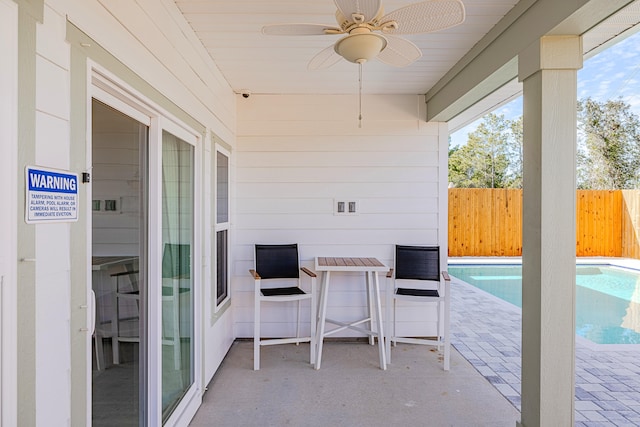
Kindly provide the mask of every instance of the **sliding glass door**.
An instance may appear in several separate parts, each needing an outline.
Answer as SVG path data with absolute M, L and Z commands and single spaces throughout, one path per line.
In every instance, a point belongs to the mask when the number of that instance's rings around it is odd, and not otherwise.
M 194 381 L 193 362 L 193 300 L 192 267 L 191 257 L 193 245 L 194 165 L 194 150 L 193 146 L 168 132 L 162 131 L 162 244 L 163 249 L 162 266 L 161 312 L 162 334 L 161 344 L 162 395 L 162 414 L 163 422 L 167 420 Z
M 197 134 L 176 121 L 122 93 L 103 76 L 96 73 L 93 78 L 95 84 L 91 106 L 92 151 L 91 216 L 93 290 L 96 304 L 96 326 L 92 344 L 92 424 L 108 426 L 137 426 L 184 425 L 185 414 L 193 413 L 199 404 L 202 393 L 198 335 L 198 308 L 194 303 L 199 292 L 197 266 L 198 245 L 197 220 L 198 168 L 196 160 L 199 147 Z
M 146 424 L 144 411 L 146 398 L 145 375 L 147 364 L 145 355 L 147 288 L 146 232 L 147 228 L 147 166 L 148 126 L 97 100 L 92 101 L 92 289 L 95 300 L 96 315 L 92 351 L 92 425 L 96 427 L 125 426 L 141 426 Z

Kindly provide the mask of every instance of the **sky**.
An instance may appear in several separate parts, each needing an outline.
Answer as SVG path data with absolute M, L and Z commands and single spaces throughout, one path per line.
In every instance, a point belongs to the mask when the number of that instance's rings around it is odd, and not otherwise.
M 629 104 L 633 113 L 640 117 L 640 33 L 639 32 L 614 45 L 585 61 L 582 68 L 578 72 L 578 100 L 590 97 L 598 101 L 604 101 L 608 99 L 617 99 L 621 97 L 623 101 Z M 502 114 L 508 119 L 514 119 L 522 114 L 522 96 L 511 101 L 493 112 L 498 115 Z M 479 119 L 450 135 L 452 147 L 467 143 L 468 134 L 475 130 L 483 119 Z

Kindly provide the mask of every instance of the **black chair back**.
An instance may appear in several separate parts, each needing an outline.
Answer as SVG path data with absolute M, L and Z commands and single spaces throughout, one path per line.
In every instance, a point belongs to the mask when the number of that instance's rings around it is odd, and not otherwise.
M 288 244 L 284 245 L 255 245 L 255 262 L 256 271 L 262 279 L 289 278 L 299 278 L 298 257 L 298 251 L 297 244 Z
M 395 279 L 428 280 L 439 281 L 440 277 L 440 268 L 439 247 L 435 246 L 410 246 L 396 245 L 395 268 Z

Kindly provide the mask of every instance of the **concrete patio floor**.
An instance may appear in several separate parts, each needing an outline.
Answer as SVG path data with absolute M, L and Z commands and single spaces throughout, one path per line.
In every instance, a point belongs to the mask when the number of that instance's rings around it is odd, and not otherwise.
M 377 349 L 364 341 L 325 341 L 322 368 L 316 372 L 308 362 L 308 344 L 271 346 L 262 349 L 261 371 L 253 371 L 252 341 L 239 341 L 235 342 L 210 384 L 191 426 L 397 426 L 415 425 L 426 426 L 506 426 L 513 427 L 520 418 L 518 410 L 504 397 L 468 361 L 452 348 L 451 371 L 442 371 L 441 354 L 434 347 L 399 344 L 392 351 L 392 363 L 386 371 L 379 369 Z
M 429 426 L 514 426 L 520 415 L 521 309 L 455 279 L 452 285 L 452 363 L 450 372 L 443 372 L 440 353 L 429 347 L 399 344 L 392 352 L 392 364 L 386 372 L 379 369 L 376 349 L 362 341 L 329 341 L 325 343 L 322 369 L 316 372 L 308 364 L 308 346 L 276 346 L 263 348 L 262 371 L 252 372 L 252 341 L 236 341 L 204 396 L 204 401 L 191 426 L 246 426 L 287 425 L 323 426 L 327 425 L 370 426 L 420 425 Z M 576 385 L 575 418 L 576 426 L 640 426 L 640 346 L 606 346 L 590 344 L 584 339 L 576 339 Z

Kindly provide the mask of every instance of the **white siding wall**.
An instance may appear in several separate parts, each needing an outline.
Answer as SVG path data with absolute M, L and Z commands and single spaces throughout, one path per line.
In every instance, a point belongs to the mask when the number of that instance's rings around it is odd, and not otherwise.
M 442 197 L 441 169 L 442 146 L 446 151 L 446 125 L 424 122 L 424 101 L 422 96 L 364 96 L 363 128 L 358 128 L 356 96 L 253 96 L 238 101 L 238 116 L 236 234 L 234 253 L 234 310 L 238 337 L 253 336 L 253 283 L 247 271 L 253 266 L 253 244 L 258 243 L 299 243 L 301 263 L 313 269 L 315 256 L 375 256 L 388 265 L 393 265 L 393 244 L 437 244 L 446 233 L 439 236 L 440 212 L 446 213 L 446 194 Z M 364 278 L 360 275 L 334 274 L 328 317 L 349 319 L 365 316 Z M 268 337 L 293 334 L 294 305 L 285 314 L 267 306 L 263 309 L 263 334 Z M 358 200 L 358 215 L 334 215 L 334 199 Z M 433 319 L 432 313 L 421 314 L 415 309 L 401 316 L 412 326 L 415 321 Z M 350 331 L 342 336 L 354 336 Z
M 52 401 L 51 396 L 70 396 L 69 372 L 71 368 L 70 341 L 70 227 L 68 223 L 36 225 L 36 325 L 36 403 L 37 407 L 36 420 L 38 425 L 46 425 L 55 422 L 65 425 L 70 416 L 70 405 Z M 64 42 L 66 25 L 64 15 L 45 6 L 44 17 L 45 25 L 37 26 L 36 87 L 36 136 L 35 161 L 36 165 L 68 170 L 70 165 L 70 152 L 69 123 L 70 114 L 69 77 L 70 56 L 68 47 Z
M 15 261 L 17 257 L 17 235 L 16 228 L 18 207 L 7 202 L 0 213 L 0 276 L 0 425 L 17 425 L 17 350 L 17 269 Z M 18 128 L 17 124 L 18 108 L 17 72 L 18 68 L 18 7 L 12 0 L 0 0 L 0 50 L 3 56 L 0 65 L 0 138 L 0 199 L 7 201 L 17 200 L 18 172 L 16 161 L 18 150 Z
M 87 104 L 71 106 L 70 80 L 81 76 L 70 74 L 70 48 L 66 39 L 67 19 L 87 34 L 147 82 L 232 147 L 235 143 L 235 95 L 177 11 L 175 3 L 169 0 L 126 2 L 106 2 L 95 0 L 45 0 L 44 20 L 37 27 L 36 87 L 36 131 L 35 164 L 64 170 L 70 168 L 70 153 L 85 140 L 70 140 L 70 118 L 72 108 L 86 108 Z M 79 308 L 71 307 L 70 270 L 71 236 L 69 224 L 34 224 L 36 231 L 36 367 L 37 425 L 68 425 L 71 416 L 70 387 L 71 355 L 70 350 L 71 312 Z M 203 319 L 206 350 L 214 354 L 211 359 L 206 357 L 205 382 L 210 379 L 233 339 L 230 311 L 215 324 L 208 319 Z M 206 243 L 204 257 L 210 256 L 210 244 Z M 210 199 L 208 184 L 202 192 Z M 201 230 L 210 228 L 206 218 Z M 207 205 L 211 200 L 204 200 L 199 206 Z M 210 263 L 206 261 L 202 264 L 208 267 Z

